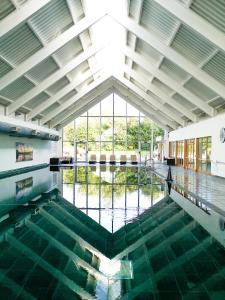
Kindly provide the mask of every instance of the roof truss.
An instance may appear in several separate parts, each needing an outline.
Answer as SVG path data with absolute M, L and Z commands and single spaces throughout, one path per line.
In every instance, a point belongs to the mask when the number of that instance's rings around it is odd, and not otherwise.
M 193 12 L 188 5 L 184 6 L 179 1 L 151 0 L 151 4 L 155 3 L 178 20 L 166 43 L 152 31 L 144 27 L 142 21 L 144 6 L 149 0 L 139 0 L 134 10 L 133 2 L 125 0 L 113 0 L 111 5 L 121 5 L 127 9 L 123 9 L 117 14 L 115 7 L 100 11 L 91 15 L 86 6 L 92 4 L 91 0 L 81 1 L 84 16 L 80 20 L 80 15 L 76 8 L 76 0 L 62 0 L 67 7 L 72 20 L 71 26 L 62 33 L 58 34 L 50 42 L 45 43 L 36 31 L 29 19 L 54 0 L 31 0 L 21 4 L 15 4 L 15 0 L 10 0 L 16 6 L 15 10 L 0 22 L 0 52 L 1 50 L 1 37 L 7 38 L 7 34 L 19 28 L 26 22 L 40 41 L 43 47 L 24 61 L 16 66 L 0 54 L 0 67 L 2 61 L 10 66 L 11 70 L 7 72 L 0 78 L 0 101 L 8 103 L 4 113 L 9 116 L 14 116 L 16 112 L 27 111 L 25 119 L 31 121 L 38 118 L 41 125 L 46 125 L 52 127 L 60 126 L 89 107 L 104 95 L 113 90 L 123 96 L 127 95 L 127 99 L 135 106 L 141 107 L 146 115 L 150 116 L 162 126 L 174 129 L 199 120 L 194 110 L 199 111 L 202 115 L 213 116 L 217 112 L 213 105 L 215 101 L 222 102 L 221 106 L 225 105 L 225 86 L 222 81 L 216 79 L 218 74 L 213 74 L 202 69 L 205 63 L 196 65 L 187 58 L 173 49 L 171 45 L 175 38 L 182 24 L 186 24 L 216 46 L 215 51 L 206 59 L 206 63 L 220 52 L 221 56 L 225 50 L 225 38 L 224 33 L 208 22 L 207 18 L 202 17 Z M 96 43 L 92 34 L 97 24 L 102 21 L 105 16 L 121 28 L 122 35 L 126 31 L 129 38 L 129 47 L 124 42 L 124 38 L 120 40 L 121 44 Z M 74 38 L 79 38 L 83 51 L 64 65 L 60 63 L 54 53 Z M 26 73 L 48 58 L 52 58 L 58 67 L 55 72 L 39 83 L 36 82 Z M 15 99 L 1 95 L 1 91 L 23 77 L 31 82 L 35 86 Z M 160 67 L 166 58 L 187 73 L 187 80 L 180 81 L 169 75 Z M 210 98 L 205 98 L 187 88 L 186 83 L 191 79 L 199 81 L 205 89 L 209 88 L 215 95 Z M 162 56 L 157 63 L 152 57 L 147 58 L 142 52 L 136 52 L 138 40 L 143 41 L 157 51 Z M 111 63 L 111 69 L 101 64 L 100 53 L 106 48 L 115 50 L 120 56 L 116 62 L 111 56 L 107 58 Z M 54 94 L 48 93 L 48 88 L 65 77 L 70 81 Z M 37 103 L 34 108 L 29 108 L 30 102 L 45 92 L 49 97 L 45 102 Z M 69 73 L 83 64 L 89 67 L 73 79 Z M 64 102 L 63 97 L 74 90 L 76 94 Z M 218 72 L 222 78 L 223 70 L 214 68 L 212 72 Z M 162 87 L 167 87 L 173 92 L 167 93 Z M 121 61 L 121 54 L 124 55 L 124 62 Z M 161 85 L 155 85 L 155 78 Z M 174 97 L 177 93 L 182 99 Z M 202 91 L 204 96 L 208 91 Z M 182 100 L 187 102 L 183 105 Z

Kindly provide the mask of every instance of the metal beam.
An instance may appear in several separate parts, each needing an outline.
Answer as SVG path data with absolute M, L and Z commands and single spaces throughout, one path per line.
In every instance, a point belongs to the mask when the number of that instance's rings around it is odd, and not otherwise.
M 118 80 L 120 81 L 129 88 L 133 90 L 136 93 L 142 98 L 146 100 L 150 104 L 162 112 L 166 115 L 167 115 L 169 119 L 172 119 L 176 122 L 183 126 L 185 126 L 185 123 L 183 119 L 178 115 L 171 110 L 167 109 L 164 105 L 160 103 L 155 99 L 151 97 L 151 96 L 147 94 L 142 90 L 134 84 L 125 78 L 121 76 L 115 75 Z
M 190 27 L 205 37 L 224 51 L 225 51 L 225 37 L 224 33 L 211 24 L 206 20 L 202 17 L 197 14 L 193 11 L 183 6 L 180 2 L 173 0 L 167 1 L 169 0 L 153 0 L 156 2 L 179 19 L 184 23 L 185 23 Z
M 197 116 L 180 104 L 174 99 L 170 96 L 169 96 L 158 88 L 147 79 L 144 75 L 140 75 L 137 71 L 135 71 L 126 65 L 123 66 L 125 72 L 134 79 L 140 83 L 162 100 L 163 102 L 167 103 L 181 113 L 194 122 L 198 121 L 197 120 Z
M 96 88 L 105 81 L 110 78 L 110 75 L 106 74 L 101 77 L 87 86 L 83 87 L 72 99 L 70 99 L 63 104 L 58 107 L 51 112 L 46 115 L 42 120 L 41 118 L 41 125 L 43 125 L 47 122 L 55 117 L 64 110 L 68 108 L 72 105 L 78 100 L 82 97 L 83 97 L 87 94 L 92 90 Z
M 17 110 L 39 94 L 44 91 L 49 87 L 62 78 L 68 73 L 77 67 L 104 47 L 102 44 L 102 46 L 95 47 L 97 46 L 92 46 L 74 58 L 67 64 L 63 67 L 51 75 L 29 91 L 7 107 L 7 111 L 8 115 L 12 114 L 13 112 Z
M 224 85 L 220 83 L 215 79 L 199 68 L 193 63 L 180 54 L 170 47 L 162 42 L 153 34 L 144 28 L 143 26 L 139 25 L 129 17 L 123 17 L 112 16 L 117 22 L 136 35 L 141 39 L 150 45 L 166 57 L 179 66 L 188 73 L 197 79 L 202 83 L 207 86 L 208 86 L 218 94 L 222 97 L 224 97 L 225 89 Z
M 143 57 L 139 54 L 135 52 L 131 49 L 126 46 L 122 48 L 122 50 L 126 55 L 132 57 L 133 60 L 144 69 L 148 72 L 149 72 L 153 75 L 172 89 L 174 90 L 196 106 L 202 110 L 210 116 L 214 116 L 215 110 L 211 107 L 205 102 L 197 96 L 191 92 L 189 91 L 179 84 L 173 79 L 167 75 L 162 71 L 152 64 L 147 59 Z
M 27 116 L 27 120 L 30 120 L 42 112 L 61 99 L 78 86 L 84 82 L 100 70 L 100 67 L 96 67 L 91 70 L 89 70 L 83 74 L 84 75 L 79 78 L 75 78 L 71 83 L 67 85 L 54 95 L 48 99 L 43 103 L 40 104 L 31 111 Z
M 27 72 L 42 61 L 51 55 L 63 46 L 68 42 L 79 35 L 101 19 L 105 14 L 100 14 L 90 17 L 85 17 L 75 25 L 74 25 L 57 37 L 54 40 L 38 51 L 33 55 L 19 65 L 19 66 L 8 73 L 0 80 L 0 84 L 1 90 L 7 86 Z
M 20 24 L 24 22 L 29 18 L 35 13 L 51 1 L 52 0 L 31 0 L 26 3 L 20 7 L 20 8 L 13 12 L 5 18 L 0 22 L 0 38 L 16 27 Z

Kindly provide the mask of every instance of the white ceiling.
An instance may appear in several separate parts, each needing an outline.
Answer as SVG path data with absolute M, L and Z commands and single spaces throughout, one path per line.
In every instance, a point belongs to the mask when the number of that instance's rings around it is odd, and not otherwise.
M 51 128 L 60 128 L 102 99 L 107 94 L 115 92 L 139 109 L 162 127 L 171 130 L 219 113 L 225 110 L 225 2 L 205 0 L 37 0 L 0 0 L 0 105 L 5 106 L 6 115 L 11 116 L 24 112 L 27 121 L 36 121 Z

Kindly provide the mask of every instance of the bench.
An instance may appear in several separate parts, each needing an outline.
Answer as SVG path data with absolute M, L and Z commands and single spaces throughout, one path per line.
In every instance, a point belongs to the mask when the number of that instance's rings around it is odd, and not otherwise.
M 100 162 L 99 160 L 100 164 L 106 164 L 106 155 L 105 154 L 101 154 L 100 157 Z
M 114 154 L 111 154 L 110 157 L 110 164 L 114 165 L 115 163 L 116 165 L 116 158 Z
M 125 165 L 127 163 L 127 159 L 126 155 L 121 155 L 120 158 L 120 163 L 121 165 Z
M 137 157 L 136 155 L 131 155 L 131 164 L 135 164 L 136 166 L 137 162 L 138 164 Z
M 90 155 L 89 164 L 95 164 L 96 162 L 96 154 L 92 154 Z

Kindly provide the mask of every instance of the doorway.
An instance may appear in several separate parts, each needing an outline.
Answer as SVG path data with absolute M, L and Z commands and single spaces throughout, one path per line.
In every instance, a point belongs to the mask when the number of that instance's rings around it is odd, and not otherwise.
M 75 159 L 75 163 L 83 162 L 87 162 L 87 142 L 85 141 L 79 141 L 75 142 L 75 151 L 74 155 Z

